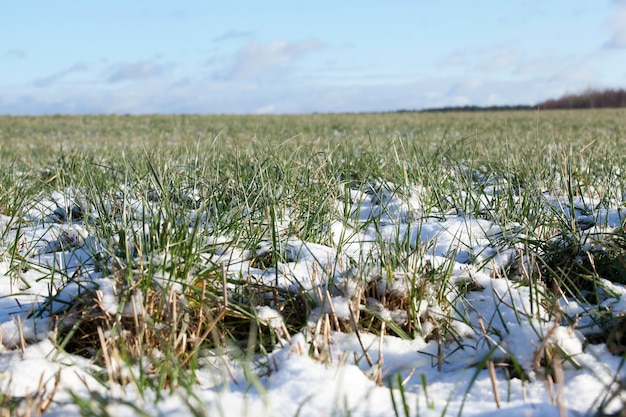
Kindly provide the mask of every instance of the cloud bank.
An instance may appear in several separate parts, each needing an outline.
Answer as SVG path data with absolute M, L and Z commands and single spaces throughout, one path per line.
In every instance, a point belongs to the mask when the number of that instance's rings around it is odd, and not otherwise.
M 370 57 L 374 69 L 354 74 L 355 66 L 348 60 L 321 61 L 314 58 L 333 47 L 318 39 L 311 38 L 294 41 L 279 39 L 265 41 L 251 38 L 251 32 L 227 31 L 222 35 L 207 41 L 209 45 L 239 43 L 235 49 L 223 49 L 219 46 L 209 46 L 204 57 L 198 56 L 195 64 L 166 63 L 162 57 L 112 63 L 107 60 L 74 63 L 63 69 L 35 79 L 27 85 L 0 89 L 0 114 L 97 113 L 192 113 L 207 114 L 346 112 L 368 112 L 406 110 L 450 106 L 477 105 L 481 106 L 531 104 L 589 87 L 603 88 L 602 77 L 595 67 L 593 58 L 563 54 L 548 48 L 529 52 L 521 49 L 511 42 L 501 42 L 486 46 L 461 49 L 442 54 L 422 70 L 415 73 L 402 69 L 377 65 L 380 60 L 375 55 Z M 608 59 L 615 56 L 626 30 L 614 23 L 610 45 L 598 45 L 598 51 L 605 51 L 596 59 Z M 626 19 L 624 0 L 610 22 L 617 22 Z

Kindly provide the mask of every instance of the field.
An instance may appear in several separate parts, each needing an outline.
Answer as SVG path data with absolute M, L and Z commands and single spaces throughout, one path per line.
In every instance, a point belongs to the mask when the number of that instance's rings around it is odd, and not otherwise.
M 543 416 L 617 415 L 626 405 L 626 211 L 626 110 L 604 110 L 443 113 L 411 113 L 275 116 L 82 116 L 0 117 L 0 415 L 72 415 L 365 416 L 470 415 Z

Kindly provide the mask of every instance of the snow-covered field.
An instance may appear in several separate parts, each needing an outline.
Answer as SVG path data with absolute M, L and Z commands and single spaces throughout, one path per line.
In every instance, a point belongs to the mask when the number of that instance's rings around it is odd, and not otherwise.
M 154 190 L 132 188 L 131 180 L 107 195 L 73 185 L 39 193 L 24 204 L 17 217 L 0 214 L 0 414 L 86 415 L 349 416 L 440 416 L 444 415 L 575 416 L 619 413 L 626 405 L 626 372 L 623 333 L 626 329 L 626 288 L 623 277 L 610 275 L 626 270 L 626 196 L 618 192 L 568 193 L 555 186 L 533 195 L 500 177 L 468 172 L 461 163 L 453 163 L 446 178 L 475 181 L 462 192 L 441 189 L 445 210 L 433 205 L 433 184 L 398 184 L 382 179 L 361 184 L 348 182 L 328 192 L 329 213 L 318 216 L 327 222 L 316 226 L 326 238 L 307 241 L 293 229 L 303 219 L 301 207 L 252 207 L 253 198 L 231 203 L 241 208 L 240 228 L 252 228 L 251 221 L 261 222 L 259 243 L 251 245 L 214 222 L 212 208 L 203 202 L 202 181 L 174 191 L 185 195 L 174 203 L 162 196 L 170 167 L 152 167 Z M 112 340 L 132 340 L 100 326 L 116 319 L 143 329 L 151 326 L 153 342 L 137 361 L 124 360 Z M 172 297 L 170 316 L 155 314 L 155 299 L 140 290 L 148 274 L 154 287 Z M 492 213 L 504 205 L 533 217 L 526 224 Z M 189 379 L 170 369 L 166 379 L 158 380 L 170 354 L 179 355 L 180 373 L 192 372 Z M 210 325 L 213 319 L 228 322 L 233 334 L 229 339 Z M 81 312 L 97 311 L 101 320 L 79 325 Z M 192 325 L 203 313 L 204 294 L 211 309 L 197 329 Z M 214 299 L 203 292 L 210 279 Z M 534 224 L 535 219 L 550 219 L 554 224 Z M 572 276 L 554 279 L 565 270 Z
M 62 292 L 55 301 L 70 300 L 88 283 L 99 286 L 106 307 L 113 315 L 118 308 L 111 288 L 115 285 L 97 271 L 93 260 L 99 245 L 79 223 L 59 222 L 58 214 L 72 209 L 63 203 L 75 199 L 59 192 L 39 202 L 29 213 L 30 226 L 4 216 L 0 220 L 7 243 L 19 239 L 19 250 L 28 254 L 28 269 L 16 279 L 6 253 L 0 267 L 2 274 L 0 316 L 4 350 L 0 359 L 4 389 L 19 397 L 36 391 L 41 380 L 50 392 L 60 372 L 60 386 L 48 413 L 62 415 L 77 413 L 68 391 L 87 397 L 92 392 L 118 396 L 106 410 L 112 415 L 188 413 L 188 400 L 210 415 L 308 415 L 404 415 L 406 405 L 409 415 L 498 414 L 497 391 L 502 415 L 558 415 L 562 409 L 583 414 L 598 406 L 616 378 L 620 378 L 620 358 L 611 354 L 604 345 L 583 345 L 583 336 L 574 327 L 556 324 L 549 314 L 533 310 L 529 285 L 497 277 L 496 270 L 510 262 L 514 249 L 492 246 L 490 236 L 503 232 L 501 227 L 488 221 L 461 215 L 450 215 L 443 219 L 410 220 L 410 213 L 420 212 L 418 188 L 405 202 L 379 189 L 380 195 L 354 192 L 353 221 L 366 222 L 373 216 L 380 218 L 379 231 L 372 225 L 357 231 L 339 221 L 331 226 L 336 239 L 344 239 L 342 256 L 333 248 L 294 239 L 284 241 L 294 260 L 277 265 L 279 270 L 253 268 L 244 252 L 230 249 L 208 256 L 215 264 L 227 260 L 230 274 L 248 274 L 271 283 L 278 276 L 280 286 L 298 284 L 304 290 L 314 289 L 328 278 L 324 271 L 334 271 L 334 280 L 346 290 L 327 299 L 326 308 L 332 304 L 338 318 L 349 320 L 350 289 L 354 287 L 350 275 L 331 266 L 340 263 L 338 258 L 359 259 L 377 255 L 377 243 L 391 243 L 409 239 L 412 246 L 429 246 L 426 256 L 433 266 L 450 263 L 452 281 L 468 280 L 481 289 L 463 294 L 446 293 L 460 318 L 451 322 L 458 339 L 443 345 L 441 353 L 437 340 L 403 340 L 397 337 L 368 334 L 336 333 L 329 335 L 328 358 L 324 361 L 310 357 L 311 344 L 322 344 L 314 336 L 317 317 L 311 317 L 311 327 L 282 341 L 269 356 L 255 385 L 251 383 L 240 363 L 229 363 L 211 356 L 197 373 L 198 384 L 191 393 L 179 393 L 155 403 L 150 395 L 138 395 L 132 385 L 113 390 L 93 380 L 94 366 L 88 360 L 60 352 L 51 340 L 55 317 L 45 314 L 41 317 L 31 314 L 51 295 Z M 536 373 L 535 354 L 546 344 L 557 347 L 573 359 L 563 364 L 561 385 Z M 621 226 L 625 217 L 623 209 L 607 208 L 592 212 L 597 225 L 585 232 Z M 490 374 L 485 361 L 506 362 L 512 355 L 527 374 L 529 380 L 511 379 L 495 366 L 495 376 Z M 626 288 L 613 286 L 616 297 L 603 300 L 603 306 L 617 315 L 626 313 Z M 281 314 L 266 306 L 259 315 L 280 329 Z M 436 303 L 424 299 L 423 314 L 445 314 Z M 407 282 L 400 274 L 395 281 L 380 284 L 402 288 Z M 571 301 L 564 308 L 572 314 L 586 310 Z M 50 279 L 51 267 L 61 271 L 55 281 Z M 63 278 L 79 275 L 81 280 L 62 282 Z M 481 326 L 490 326 L 489 334 L 481 332 Z M 364 348 L 373 364 L 365 359 Z M 384 215 L 376 212 L 386 206 Z M 392 310 L 380 313 L 393 316 Z M 403 393 L 395 386 L 403 384 Z M 26 346 L 19 348 L 25 338 Z

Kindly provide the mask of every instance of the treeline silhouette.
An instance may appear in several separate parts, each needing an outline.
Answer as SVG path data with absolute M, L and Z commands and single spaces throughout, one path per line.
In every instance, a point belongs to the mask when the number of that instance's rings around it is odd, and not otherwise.
M 469 105 L 461 106 L 449 106 L 437 108 L 428 108 L 420 110 L 420 112 L 464 112 L 487 111 L 529 110 L 574 109 L 613 108 L 626 107 L 626 89 L 606 89 L 602 90 L 588 89 L 579 94 L 567 94 L 557 99 L 550 99 L 534 105 L 518 105 L 484 106 Z M 400 113 L 415 111 L 403 109 L 396 111 Z
M 488 111 L 501 111 L 524 110 L 531 110 L 536 109 L 536 107 L 527 105 L 512 105 L 486 106 L 467 105 L 463 106 L 449 106 L 437 108 L 430 108 L 419 110 L 422 112 L 449 112 L 458 111 L 465 112 Z M 398 113 L 406 112 L 410 112 L 410 110 L 399 110 Z
M 567 94 L 558 99 L 551 99 L 535 105 L 540 109 L 578 109 L 601 108 L 613 108 L 626 107 L 626 90 L 622 89 L 609 89 L 601 90 L 589 89 L 580 94 Z

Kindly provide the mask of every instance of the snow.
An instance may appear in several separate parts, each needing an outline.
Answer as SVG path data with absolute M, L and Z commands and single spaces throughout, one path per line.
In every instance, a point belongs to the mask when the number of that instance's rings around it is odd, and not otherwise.
M 283 319 L 279 312 L 267 306 L 262 306 L 257 308 L 257 318 L 262 322 L 276 329 L 280 329 L 283 324 Z
M 252 263 L 252 252 L 229 246 L 229 237 L 214 237 L 214 245 L 225 245 L 202 259 L 225 267 L 228 273 L 249 275 L 264 283 L 322 295 L 309 320 L 311 326 L 285 340 L 283 316 L 269 305 L 256 308 L 258 321 L 275 329 L 284 337 L 262 364 L 232 360 L 218 351 L 204 358 L 196 376 L 198 383 L 191 391 L 168 392 L 157 402 L 157 392 L 140 392 L 132 386 L 100 384 L 95 376 L 104 372 L 87 359 L 67 354 L 54 343 L 54 317 L 87 291 L 97 291 L 104 311 L 112 313 L 119 309 L 115 282 L 101 275 L 97 256 L 108 243 L 98 241 L 80 221 L 64 222 L 89 210 L 75 190 L 61 190 L 35 203 L 22 221 L 0 215 L 0 333 L 2 340 L 0 359 L 0 385 L 3 392 L 22 397 L 36 389 L 41 379 L 49 392 L 53 389 L 55 375 L 60 372 L 60 389 L 46 415 L 80 415 L 80 410 L 70 403 L 71 395 L 87 398 L 95 393 L 108 400 L 105 409 L 112 416 L 189 414 L 192 406 L 206 415 L 243 416 L 326 416 L 333 415 L 378 416 L 403 415 L 406 404 L 410 415 L 555 416 L 593 413 L 616 379 L 626 378 L 620 359 L 604 345 L 586 345 L 580 331 L 555 320 L 541 306 L 541 297 L 529 285 L 498 277 L 497 271 L 512 262 L 516 249 L 492 244 L 509 226 L 459 213 L 427 216 L 421 206 L 421 187 L 411 187 L 400 195 L 392 184 L 375 184 L 364 190 L 350 190 L 351 206 L 347 217 L 329 223 L 333 247 L 289 237 L 280 242 L 285 261 L 265 270 Z M 379 282 L 381 289 L 404 291 L 409 284 L 407 277 L 428 262 L 433 268 L 450 265 L 453 282 L 474 282 L 483 290 L 449 291 L 446 296 L 452 312 L 432 301 L 434 288 L 417 308 L 420 315 L 437 318 L 452 314 L 451 330 L 461 342 L 439 345 L 437 339 L 418 336 L 409 340 L 389 335 L 383 337 L 368 333 L 331 332 L 327 341 L 314 329 L 323 313 L 332 313 L 349 323 L 352 316 L 351 298 L 357 290 L 349 262 L 356 259 L 364 269 L 381 251 L 402 243 L 422 251 L 406 262 L 405 271 L 395 271 L 396 282 Z M 547 205 L 592 226 L 596 230 L 622 226 L 626 216 L 622 206 L 602 207 L 597 200 L 576 199 L 572 210 L 567 199 L 549 197 Z M 571 359 L 563 363 L 563 384 L 551 383 L 537 366 L 537 352 L 547 345 Z M 626 290 L 621 284 L 605 283 L 614 296 L 604 300 L 603 308 L 615 315 L 626 314 Z M 499 364 L 514 360 L 529 379 L 509 378 L 500 366 L 492 376 L 484 365 L 489 360 Z M 563 300 L 563 310 L 572 316 L 583 315 L 592 308 L 578 300 Z M 141 310 L 143 301 L 136 292 L 122 309 L 129 317 Z M 401 322 L 402 316 L 371 299 L 381 316 Z M 13 243 L 29 267 L 20 271 L 8 249 Z M 323 284 L 331 278 L 341 287 L 339 293 L 330 293 Z M 622 404 L 618 396 L 606 410 L 617 411 Z M 424 336 L 434 329 L 432 321 L 422 323 Z M 128 208 L 141 212 L 140 201 L 133 201 Z M 269 242 L 264 242 L 256 251 L 271 250 Z M 375 225 L 368 221 L 374 216 L 380 221 Z M 318 357 L 309 354 L 314 346 Z M 499 394 L 498 406 L 494 386 Z

